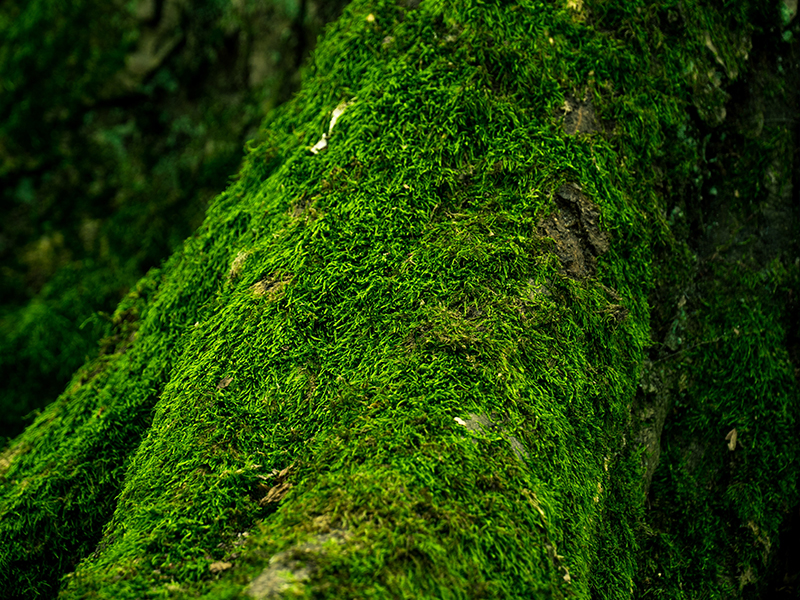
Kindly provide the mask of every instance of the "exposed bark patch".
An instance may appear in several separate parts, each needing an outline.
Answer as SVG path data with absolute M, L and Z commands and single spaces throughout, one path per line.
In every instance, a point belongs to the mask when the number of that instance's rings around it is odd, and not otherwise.
M 561 186 L 556 193 L 557 210 L 543 220 L 539 227 L 540 234 L 553 239 L 555 244 L 555 252 L 559 259 L 566 274 L 575 279 L 582 279 L 593 276 L 596 271 L 596 257 L 609 250 L 608 234 L 599 229 L 599 208 L 583 193 L 576 183 L 568 183 Z
M 263 481 L 256 486 L 252 495 L 253 499 L 261 506 L 279 503 L 292 487 L 292 485 L 288 480 L 288 476 L 293 466 L 293 464 L 279 471 L 274 468 L 270 476 L 257 476 Z
M 645 468 L 644 481 L 644 492 L 648 495 L 653 476 L 659 463 L 661 454 L 661 437 L 666 419 L 672 404 L 672 399 L 674 392 L 679 390 L 676 373 L 664 366 L 656 366 L 651 360 L 645 360 L 642 366 L 641 378 L 636 400 L 633 407 L 633 412 L 639 424 L 634 434 L 634 440 L 637 445 L 644 447 L 641 459 Z
M 565 97 L 564 103 L 561 109 L 564 114 L 563 130 L 568 135 L 587 134 L 610 129 L 597 116 L 592 102 L 587 96 L 582 101 L 570 94 Z
M 318 568 L 318 559 L 323 557 L 326 553 L 325 545 L 329 542 L 340 545 L 344 544 L 349 536 L 347 531 L 334 529 L 327 533 L 320 534 L 305 543 L 294 546 L 287 550 L 276 554 L 270 558 L 268 567 L 252 581 L 245 591 L 246 596 L 262 600 L 275 598 L 300 597 L 306 592 L 306 585 Z
M 277 274 L 272 274 L 253 284 L 250 288 L 252 294 L 258 297 L 267 296 L 270 301 L 276 300 L 282 297 L 286 287 L 293 279 L 293 275 L 286 275 L 281 277 Z

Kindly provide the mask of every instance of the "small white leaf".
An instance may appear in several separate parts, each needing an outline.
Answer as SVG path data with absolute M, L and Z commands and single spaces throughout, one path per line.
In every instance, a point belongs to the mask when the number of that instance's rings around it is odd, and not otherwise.
M 336 122 L 340 116 L 344 113 L 346 109 L 354 103 L 355 98 L 351 100 L 346 102 L 342 102 L 334 109 L 329 126 L 328 134 L 330 134 Z
M 327 134 L 323 133 L 321 139 L 312 147 L 310 149 L 311 152 L 316 155 L 322 150 L 327 147 Z

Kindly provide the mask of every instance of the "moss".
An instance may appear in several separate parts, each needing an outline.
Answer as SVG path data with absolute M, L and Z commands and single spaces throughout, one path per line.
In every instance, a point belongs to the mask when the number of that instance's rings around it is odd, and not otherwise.
M 739 595 L 743 590 L 750 597 L 760 592 L 769 571 L 781 522 L 798 500 L 796 484 L 798 448 L 792 432 L 797 428 L 797 385 L 793 366 L 784 346 L 785 332 L 770 296 L 797 285 L 797 267 L 787 269 L 777 262 L 755 279 L 742 278 L 742 267 L 715 266 L 715 285 L 723 289 L 737 286 L 736 298 L 718 291 L 716 302 L 698 309 L 696 318 L 704 323 L 704 344 L 688 349 L 679 368 L 684 383 L 665 432 L 664 454 L 654 485 L 653 521 L 661 530 L 649 555 L 648 577 L 655 578 L 657 570 L 665 578 L 650 593 L 671 595 L 678 586 L 687 597 Z M 698 516 L 690 521 L 683 518 L 687 510 Z
M 296 97 L 266 117 L 262 144 L 251 149 L 235 182 L 211 204 L 205 222 L 163 268 L 148 275 L 115 313 L 112 352 L 98 359 L 3 454 L 2 514 L 25 514 L 25 523 L 2 520 L 0 562 L 6 595 L 36 593 L 30 569 L 56 563 L 38 592 L 51 591 L 61 573 L 61 598 L 230 597 L 276 593 L 306 597 L 631 597 L 644 582 L 638 563 L 655 538 L 682 549 L 679 534 L 647 535 L 645 469 L 632 412 L 653 328 L 649 303 L 660 277 L 670 285 L 685 276 L 686 246 L 671 232 L 660 164 L 691 175 L 700 156 L 669 151 L 693 101 L 711 114 L 719 99 L 713 90 L 698 92 L 685 68 L 690 56 L 703 72 L 721 58 L 729 78 L 744 63 L 736 45 L 751 32 L 749 5 L 724 13 L 698 4 L 587 3 L 583 13 L 542 3 L 423 2 L 415 8 L 384 1 L 357 0 L 328 28 Z M 777 522 L 749 491 L 767 489 L 744 481 L 729 493 L 741 519 L 758 517 L 757 530 L 772 536 Z M 564 103 L 576 97 L 599 125 L 565 130 Z M 776 435 L 792 422 L 788 415 L 767 448 L 745 471 L 780 462 L 788 450 Z M 740 308 L 723 304 L 713 315 L 722 325 L 699 319 L 698 340 L 723 330 Z M 705 344 L 689 357 L 700 372 L 719 367 Z M 751 281 L 754 291 L 766 281 L 790 287 L 797 276 L 775 265 L 773 278 Z M 765 358 L 787 395 L 785 355 Z M 753 313 L 755 332 L 777 321 L 766 307 Z M 732 346 L 728 365 L 752 352 L 751 341 Z M 714 398 L 720 394 L 710 379 L 691 392 Z M 731 424 L 745 417 L 708 404 Z M 331 129 L 332 111 L 352 100 Z M 326 132 L 327 148 L 309 151 Z M 593 268 L 572 269 L 575 255 Z M 713 26 L 715 53 L 704 40 Z M 484 427 L 466 427 L 477 415 Z
M 777 572 L 776 549 L 787 542 L 780 539 L 780 530 L 797 505 L 798 444 L 792 432 L 798 427 L 798 402 L 794 294 L 798 284 L 797 221 L 792 219 L 791 173 L 795 143 L 787 117 L 796 101 L 795 74 L 778 74 L 779 57 L 796 56 L 798 48 L 775 42 L 775 35 L 766 29 L 754 38 L 752 68 L 738 87 L 736 101 L 729 104 L 729 121 L 719 129 L 703 132 L 703 181 L 693 204 L 684 205 L 700 234 L 694 233 L 693 275 L 685 280 L 677 315 L 673 315 L 668 338 L 676 353 L 667 358 L 675 372 L 675 403 L 662 439 L 664 453 L 651 492 L 652 507 L 647 521 L 655 528 L 647 538 L 647 563 L 641 574 L 648 597 L 761 597 L 766 593 L 792 593 L 792 567 Z M 687 512 L 697 517 L 687 521 Z
M 191 12 L 179 2 L 71 2 L 42 0 L 34 2 L 5 2 L 0 10 L 0 116 L 0 197 L 6 217 L 0 227 L 0 378 L 8 383 L 0 388 L 0 435 L 4 441 L 22 431 L 33 415 L 61 392 L 73 371 L 96 354 L 97 340 L 108 332 L 96 312 L 113 312 L 115 305 L 149 268 L 159 265 L 201 223 L 208 200 L 222 190 L 241 164 L 243 141 L 254 137 L 265 111 L 286 99 L 295 87 L 300 58 L 313 45 L 317 30 L 341 8 L 341 2 L 326 3 L 324 10 L 311 3 L 241 3 L 209 1 L 193 4 Z

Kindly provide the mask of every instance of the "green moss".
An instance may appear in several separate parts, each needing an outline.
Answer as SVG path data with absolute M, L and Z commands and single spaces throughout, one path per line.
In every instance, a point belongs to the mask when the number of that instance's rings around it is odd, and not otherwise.
M 651 590 L 652 597 L 672 597 L 676 587 L 682 589 L 682 597 L 739 595 L 743 590 L 751 597 L 758 593 L 770 569 L 781 523 L 797 501 L 798 449 L 794 434 L 798 420 L 798 393 L 794 369 L 784 346 L 785 332 L 771 295 L 785 294 L 798 285 L 798 269 L 776 263 L 750 279 L 740 266 L 715 265 L 715 285 L 722 289 L 737 287 L 737 295 L 718 294 L 711 304 L 698 308 L 697 318 L 705 328 L 698 337 L 708 342 L 687 351 L 680 367 L 684 385 L 665 432 L 664 455 L 652 491 L 655 500 L 652 519 L 661 532 L 653 541 L 646 575 L 658 582 Z M 728 433 L 735 430 L 737 436 L 734 449 Z M 696 517 L 684 519 L 687 510 Z
M 755 67 L 744 80 L 749 91 L 732 103 L 733 117 L 723 128 L 705 133 L 703 149 L 706 159 L 701 194 L 694 203 L 685 205 L 691 221 L 705 234 L 696 237 L 692 279 L 684 280 L 678 315 L 673 315 L 668 340 L 677 353 L 669 358 L 677 380 L 675 404 L 661 441 L 664 452 L 651 492 L 652 509 L 647 519 L 654 529 L 647 538 L 647 562 L 641 573 L 647 597 L 760 597 L 787 573 L 777 571 L 776 550 L 781 544 L 780 529 L 797 505 L 798 444 L 794 432 L 799 420 L 795 330 L 792 302 L 800 277 L 796 255 L 797 223 L 791 220 L 792 202 L 789 185 L 793 139 L 782 113 L 794 102 L 796 91 L 778 85 L 784 79 L 776 75 L 777 59 L 789 49 L 775 48 L 772 34 L 766 33 L 756 40 L 753 60 Z
M 651 332 L 649 300 L 660 272 L 682 271 L 683 251 L 670 230 L 657 160 L 691 174 L 696 152 L 682 161 L 665 147 L 686 123 L 684 112 L 696 93 L 685 77 L 687 57 L 711 64 L 716 54 L 703 54 L 705 26 L 731 21 L 730 36 L 714 28 L 718 53 L 733 64 L 742 60 L 731 45 L 750 30 L 747 13 L 665 3 L 646 10 L 625 2 L 589 6 L 591 27 L 573 11 L 531 1 L 517 4 L 423 2 L 415 11 L 387 1 L 358 0 L 328 29 L 297 96 L 267 116 L 261 145 L 251 150 L 236 181 L 212 203 L 204 223 L 160 271 L 152 272 L 114 314 L 113 352 L 98 359 L 5 451 L 0 515 L 24 514 L 26 521 L 0 525 L 0 569 L 6 594 L 32 594 L 31 569 L 59 557 L 39 591 L 49 591 L 60 573 L 62 598 L 229 597 L 273 585 L 296 597 L 629 598 L 635 593 L 645 527 L 642 461 L 631 413 Z M 566 134 L 562 106 L 576 97 L 594 125 Z M 769 510 L 768 504 L 738 503 L 741 518 Z M 764 460 L 780 464 L 785 449 L 774 439 Z M 329 131 L 330 115 L 344 101 L 353 101 Z M 785 356 L 768 359 L 782 382 Z M 574 245 L 557 223 L 573 219 Z M 325 132 L 330 134 L 324 151 L 309 152 Z M 691 363 L 708 368 L 704 345 Z M 565 260 L 579 251 L 585 272 Z M 776 520 L 760 519 L 760 530 L 773 532 Z M 731 358 L 747 357 L 751 346 L 741 345 Z M 655 250 L 669 262 L 654 269 Z M 718 99 L 712 93 L 703 100 L 708 111 Z M 725 408 L 714 418 L 739 419 Z M 781 271 L 781 286 L 796 276 Z M 544 236 L 547 222 L 560 234 Z
M 286 99 L 294 88 L 299 59 L 313 44 L 317 30 L 341 8 L 341 2 L 328 2 L 322 10 L 314 3 L 271 3 L 197 2 L 190 8 L 179 3 L 141 2 L 116 3 L 9 0 L 0 7 L 0 198 L 5 217 L 0 227 L 0 378 L 5 382 L 0 389 L 0 441 L 20 433 L 34 414 L 62 392 L 73 371 L 96 354 L 97 341 L 107 331 L 94 316 L 97 312 L 110 312 L 147 269 L 161 264 L 201 222 L 209 200 L 223 189 L 241 164 L 243 140 L 253 138 L 266 110 Z

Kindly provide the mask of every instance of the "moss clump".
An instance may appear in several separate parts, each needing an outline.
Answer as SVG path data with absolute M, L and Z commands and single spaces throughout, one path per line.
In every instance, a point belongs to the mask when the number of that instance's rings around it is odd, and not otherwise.
M 294 596 L 301 597 L 633 597 L 645 530 L 643 467 L 633 408 L 652 331 L 649 300 L 659 280 L 680 281 L 685 248 L 669 228 L 660 164 L 691 174 L 699 155 L 668 152 L 694 101 L 712 114 L 721 96 L 695 86 L 685 67 L 691 57 L 704 74 L 718 59 L 742 67 L 738 44 L 753 28 L 749 5 L 723 13 L 696 3 L 642 7 L 622 2 L 563 8 L 544 3 L 395 2 L 358 0 L 328 30 L 298 95 L 265 119 L 262 144 L 251 150 L 237 180 L 212 203 L 204 223 L 162 269 L 151 273 L 117 311 L 115 351 L 93 363 L 3 454 L 1 514 L 25 513 L 27 525 L 2 520 L 0 562 L 7 594 L 31 594 L 32 570 L 53 553 L 62 561 L 49 572 L 49 587 L 62 572 L 61 598 Z M 712 28 L 716 54 L 706 47 L 706 28 Z M 345 111 L 331 128 L 332 112 L 346 104 Z M 312 153 L 325 133 L 328 147 Z
M 784 345 L 786 333 L 772 295 L 786 294 L 800 283 L 798 268 L 775 262 L 763 270 L 749 272 L 738 265 L 713 264 L 713 287 L 701 296 L 713 300 L 696 308 L 693 316 L 703 325 L 695 335 L 705 343 L 687 349 L 678 368 L 681 379 L 680 391 L 664 434 L 662 461 L 651 491 L 653 502 L 651 520 L 658 530 L 649 549 L 646 576 L 653 582 L 651 598 L 682 589 L 681 597 L 733 597 L 745 592 L 744 597 L 757 597 L 767 580 L 782 522 L 798 501 L 796 474 L 800 465 L 800 449 L 794 435 L 798 422 L 798 389 L 795 371 Z M 735 287 L 736 295 L 725 293 Z M 696 516 L 686 520 L 687 511 Z
M 796 290 L 800 284 L 795 207 L 791 175 L 797 164 L 796 135 L 791 129 L 796 116 L 798 70 L 784 72 L 781 64 L 794 64 L 800 48 L 766 28 L 753 37 L 751 68 L 734 88 L 724 126 L 695 129 L 705 161 L 698 166 L 695 193 L 676 198 L 674 230 L 687 239 L 694 253 L 677 294 L 677 305 L 666 323 L 661 361 L 674 373 L 674 405 L 662 438 L 662 458 L 650 493 L 651 509 L 646 520 L 653 528 L 645 538 L 645 561 L 641 576 L 646 597 L 685 598 L 759 598 L 769 594 L 789 594 L 796 590 L 797 566 L 781 564 L 779 558 L 797 532 L 785 530 L 798 506 L 797 478 L 800 445 L 795 434 L 799 420 Z M 796 22 L 787 32 L 798 31 Z
M 159 265 L 200 224 L 208 201 L 223 189 L 240 164 L 245 139 L 253 140 L 265 111 L 288 98 L 296 86 L 300 58 L 312 47 L 323 21 L 335 17 L 343 2 L 328 2 L 323 10 L 314 2 L 234 2 L 211 0 L 192 3 L 147 1 L 115 3 L 81 0 L 74 2 L 9 0 L 0 9 L 0 197 L 5 217 L 0 225 L 0 426 L 0 441 L 20 433 L 37 411 L 60 394 L 73 371 L 96 353 L 97 340 L 109 332 L 107 316 L 130 288 L 149 268 Z

